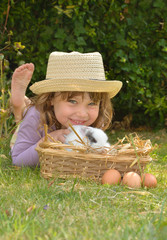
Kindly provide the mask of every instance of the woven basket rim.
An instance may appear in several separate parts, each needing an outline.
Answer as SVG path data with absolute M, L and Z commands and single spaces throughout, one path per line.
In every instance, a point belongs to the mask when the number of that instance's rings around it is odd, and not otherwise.
M 93 150 L 88 146 L 77 146 L 64 144 L 56 141 L 50 137 L 47 133 L 47 129 L 45 127 L 45 136 L 44 141 L 39 144 L 36 148 L 39 155 L 39 160 L 41 168 L 41 175 L 45 178 L 50 178 L 59 172 L 58 176 L 59 175 L 80 175 L 85 177 L 83 178 L 95 178 L 100 179 L 106 170 L 113 168 L 118 169 L 121 173 L 128 171 L 130 168 L 134 171 L 141 171 L 152 159 L 149 154 L 153 148 L 149 139 L 145 140 L 142 140 L 136 137 L 133 142 L 129 142 L 125 143 L 120 139 L 116 144 L 112 145 L 109 149 L 102 153 L 97 152 L 90 152 Z M 72 151 L 68 151 L 69 148 L 74 150 Z

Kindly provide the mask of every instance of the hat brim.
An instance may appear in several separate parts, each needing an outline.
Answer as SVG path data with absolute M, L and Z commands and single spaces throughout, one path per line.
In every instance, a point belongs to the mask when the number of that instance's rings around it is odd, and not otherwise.
M 48 79 L 46 80 L 40 81 L 33 84 L 30 88 L 30 90 L 34 93 L 38 95 L 43 93 L 54 92 L 72 91 L 83 92 L 105 92 L 109 93 L 110 98 L 113 98 L 120 90 L 122 86 L 122 82 L 120 81 L 114 80 L 110 81 L 104 80 L 98 80 L 80 79 Z

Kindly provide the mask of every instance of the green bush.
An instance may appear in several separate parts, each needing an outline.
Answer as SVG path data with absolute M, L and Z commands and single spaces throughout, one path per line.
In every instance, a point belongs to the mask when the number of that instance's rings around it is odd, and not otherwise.
M 35 63 L 36 70 L 33 76 L 32 82 L 40 80 L 45 78 L 46 69 L 49 53 L 53 51 L 78 51 L 82 52 L 99 51 L 103 56 L 107 79 L 117 79 L 123 81 L 123 88 L 119 95 L 113 99 L 115 112 L 115 119 L 121 120 L 127 113 L 132 113 L 133 117 L 133 125 L 148 125 L 154 127 L 164 127 L 165 119 L 167 112 L 167 96 L 166 92 L 167 80 L 167 66 L 166 62 L 167 58 L 167 6 L 165 0 L 127 0 L 123 1 L 95 0 L 70 0 L 44 1 L 40 0 L 18 1 L 10 1 L 9 17 L 6 18 L 7 14 L 8 0 L 3 0 L 0 7 L 1 41 L 1 50 L 9 64 L 9 69 L 5 68 L 8 83 L 9 82 L 13 71 L 17 66 L 25 62 L 31 62 Z M 5 27 L 5 20 L 7 24 Z

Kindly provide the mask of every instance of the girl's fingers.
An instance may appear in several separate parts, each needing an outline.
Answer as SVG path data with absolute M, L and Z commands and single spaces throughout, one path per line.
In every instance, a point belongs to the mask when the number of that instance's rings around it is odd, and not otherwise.
M 71 131 L 68 129 L 63 129 L 64 135 L 68 135 Z
M 58 140 L 62 142 L 63 143 L 65 143 L 65 137 L 62 135 L 60 135 Z
M 63 144 L 65 141 L 65 135 L 67 135 L 71 132 L 70 131 L 69 129 L 59 129 L 61 130 L 56 130 L 50 133 L 50 134 L 54 139 L 62 142 Z
M 59 135 L 59 142 L 60 140 L 63 144 L 64 143 L 66 139 L 65 140 L 65 136 L 69 134 L 71 131 L 68 129 L 64 129 L 66 130 L 63 130 L 61 135 Z

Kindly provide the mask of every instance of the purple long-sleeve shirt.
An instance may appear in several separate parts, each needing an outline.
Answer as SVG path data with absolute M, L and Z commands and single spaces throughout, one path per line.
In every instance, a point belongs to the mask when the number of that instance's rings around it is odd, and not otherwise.
M 38 165 L 39 161 L 38 153 L 35 149 L 39 140 L 43 137 L 44 137 L 44 133 L 43 129 L 39 129 L 40 115 L 40 114 L 33 105 L 27 112 L 23 120 L 20 125 L 17 137 L 15 144 L 12 149 L 11 152 L 13 164 L 19 166 L 34 166 Z

